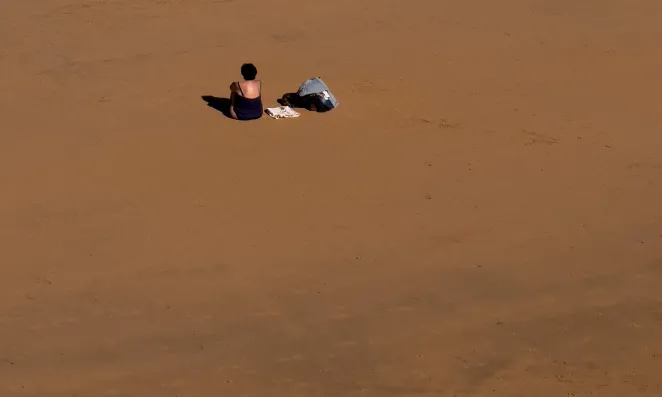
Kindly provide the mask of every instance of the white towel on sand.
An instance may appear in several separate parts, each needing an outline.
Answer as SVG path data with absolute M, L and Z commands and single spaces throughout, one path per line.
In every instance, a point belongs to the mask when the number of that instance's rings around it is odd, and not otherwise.
M 270 108 L 266 108 L 266 113 L 271 117 L 275 119 L 284 118 L 295 118 L 300 116 L 300 114 L 289 106 L 280 106 L 282 107 Z

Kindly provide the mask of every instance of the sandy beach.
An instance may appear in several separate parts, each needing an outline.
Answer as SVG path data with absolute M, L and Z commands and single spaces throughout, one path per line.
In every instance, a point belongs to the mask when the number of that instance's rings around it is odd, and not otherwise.
M 277 2 L 261 0 L 3 0 L 0 9 L 0 397 L 485 397 L 662 396 L 662 59 L 662 2 L 655 0 L 409 0 L 346 0 Z M 324 115 L 303 111 L 299 119 L 236 122 L 206 105 L 201 96 L 225 97 L 243 62 L 256 64 L 266 107 L 310 77 L 322 77 L 341 104 Z

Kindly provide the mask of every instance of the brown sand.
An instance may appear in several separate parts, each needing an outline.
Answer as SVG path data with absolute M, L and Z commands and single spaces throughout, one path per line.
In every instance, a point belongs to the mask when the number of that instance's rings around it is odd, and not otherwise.
M 658 0 L 365 0 L 293 1 L 243 0 L 2 0 L 0 9 L 0 396 L 273 397 L 343 396 L 662 396 L 662 78 L 662 3 Z M 300 119 L 235 123 L 205 105 L 200 95 L 223 96 L 244 60 L 259 66 L 267 105 L 308 77 L 322 75 L 342 103 L 339 109 L 324 115 L 304 113 Z

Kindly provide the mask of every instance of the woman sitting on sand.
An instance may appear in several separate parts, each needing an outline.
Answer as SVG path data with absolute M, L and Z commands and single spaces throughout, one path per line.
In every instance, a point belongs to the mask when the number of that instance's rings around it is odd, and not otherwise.
M 233 82 L 230 87 L 231 93 L 231 104 L 229 112 L 232 118 L 238 120 L 250 120 L 259 119 L 262 115 L 263 111 L 263 107 L 261 99 L 261 81 L 255 80 L 257 73 L 257 68 L 252 64 L 248 63 L 241 66 L 241 71 L 244 81 Z

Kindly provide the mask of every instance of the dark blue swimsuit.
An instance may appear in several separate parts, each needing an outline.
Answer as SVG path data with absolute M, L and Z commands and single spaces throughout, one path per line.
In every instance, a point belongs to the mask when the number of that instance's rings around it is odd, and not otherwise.
M 247 98 L 243 96 L 243 92 L 239 83 L 237 81 L 238 92 L 235 93 L 234 106 L 234 110 L 239 120 L 252 120 L 260 118 L 263 113 L 263 107 L 261 99 L 261 82 L 260 85 L 260 95 L 256 98 Z

